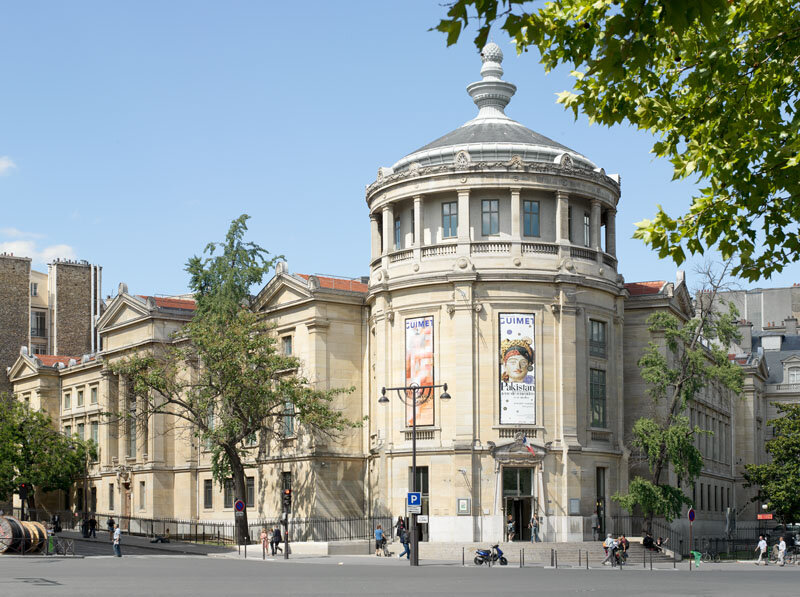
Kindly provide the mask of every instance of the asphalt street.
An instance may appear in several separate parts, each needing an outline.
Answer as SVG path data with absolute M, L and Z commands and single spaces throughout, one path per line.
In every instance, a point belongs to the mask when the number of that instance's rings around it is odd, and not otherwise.
M 83 596 L 172 595 L 222 596 L 227 595 L 371 595 L 394 596 L 456 595 L 517 596 L 525 594 L 566 595 L 593 593 L 608 595 L 742 595 L 763 597 L 796 595 L 800 580 L 800 567 L 756 567 L 751 564 L 722 564 L 690 572 L 687 568 L 654 570 L 631 567 L 622 571 L 606 568 L 590 570 L 501 567 L 486 568 L 464 567 L 454 564 L 428 564 L 412 570 L 405 562 L 360 556 L 297 558 L 289 561 L 177 555 L 126 555 L 122 558 L 103 556 L 70 559 L 0 557 L 0 595 L 79 595 Z

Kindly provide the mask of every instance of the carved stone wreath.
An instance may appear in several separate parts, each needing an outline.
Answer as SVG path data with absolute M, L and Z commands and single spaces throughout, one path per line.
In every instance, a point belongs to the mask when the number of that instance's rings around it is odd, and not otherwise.
M 455 157 L 454 162 L 456 168 L 462 169 L 468 167 L 471 161 L 470 155 L 467 151 L 463 150 L 457 153 Z

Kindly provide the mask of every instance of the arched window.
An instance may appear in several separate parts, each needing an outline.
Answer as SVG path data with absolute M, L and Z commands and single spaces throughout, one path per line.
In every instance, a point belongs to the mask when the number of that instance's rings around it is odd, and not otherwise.
M 800 367 L 790 367 L 788 370 L 788 384 L 800 384 Z

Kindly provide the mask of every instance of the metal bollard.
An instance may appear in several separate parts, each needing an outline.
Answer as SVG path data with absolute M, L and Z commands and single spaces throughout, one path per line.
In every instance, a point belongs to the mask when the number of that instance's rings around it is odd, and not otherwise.
M 586 552 L 586 559 L 585 557 L 586 564 L 586 568 L 588 571 L 589 567 L 589 553 L 587 549 Z
M 555 550 L 555 567 L 557 570 L 558 566 L 558 563 L 557 550 Z
M 462 546 L 462 566 L 465 566 L 465 547 Z
M 578 567 L 581 567 L 581 561 L 582 553 L 580 549 L 579 548 L 578 555 Z
M 245 539 L 244 548 L 244 557 L 246 560 L 247 556 L 247 547 L 248 539 Z
M 262 540 L 262 560 L 265 560 L 266 548 Z
M 554 550 L 555 549 L 551 548 L 551 560 L 550 565 L 551 567 L 555 567 Z
M 653 566 L 653 560 L 652 551 L 650 554 L 650 569 L 652 572 Z
M 520 552 L 519 563 L 519 567 L 522 568 L 523 566 L 523 551 L 521 548 Z
M 646 568 L 646 563 L 647 551 L 643 546 L 643 569 Z
M 673 549 L 673 567 L 675 570 L 676 566 L 676 553 Z

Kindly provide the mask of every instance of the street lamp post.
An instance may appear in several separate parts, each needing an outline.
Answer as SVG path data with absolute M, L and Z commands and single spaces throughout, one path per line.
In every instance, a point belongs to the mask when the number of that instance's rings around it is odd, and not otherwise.
M 451 397 L 447 391 L 447 384 L 434 384 L 421 386 L 415 382 L 407 386 L 387 388 L 383 387 L 378 402 L 385 405 L 390 401 L 386 395 L 387 390 L 396 391 L 399 399 L 406 405 L 412 406 L 412 467 L 411 492 L 417 492 L 416 485 L 417 481 L 416 472 L 416 418 L 417 408 L 427 402 L 433 395 L 433 390 L 440 387 L 444 390 L 439 399 L 448 401 Z M 416 513 L 412 513 L 410 528 L 411 549 L 410 566 L 419 566 L 419 557 L 418 553 L 419 537 Z

